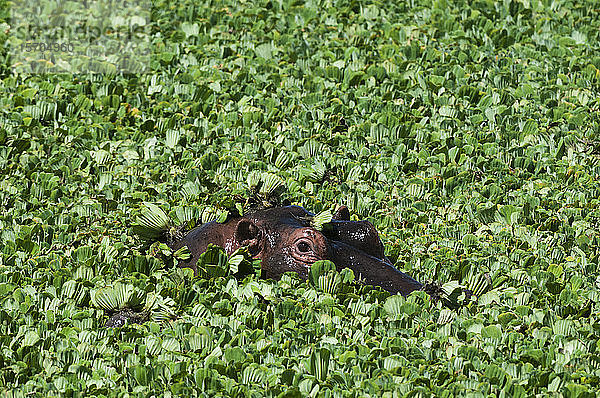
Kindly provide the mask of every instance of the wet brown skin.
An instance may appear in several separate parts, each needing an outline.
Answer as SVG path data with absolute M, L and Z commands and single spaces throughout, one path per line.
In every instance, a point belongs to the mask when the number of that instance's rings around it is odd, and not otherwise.
M 190 267 L 196 271 L 195 265 L 199 257 L 207 248 L 210 243 L 223 247 L 229 255 L 245 245 L 254 257 L 262 260 L 262 277 L 267 278 L 278 279 L 286 272 L 297 272 L 302 279 L 307 279 L 310 266 L 318 260 L 331 260 L 339 270 L 350 268 L 358 279 L 367 284 L 379 286 L 393 294 L 399 293 L 405 296 L 415 290 L 423 290 L 423 285 L 395 268 L 384 254 L 384 249 L 375 227 L 369 221 L 350 221 L 349 212 L 345 205 L 339 208 L 331 221 L 320 231 L 311 226 L 310 219 L 313 214 L 298 206 L 286 206 L 256 211 L 244 216 L 231 219 L 223 224 L 213 222 L 205 224 L 192 230 L 181 240 L 171 245 L 174 250 L 187 245 L 193 257 L 184 266 Z

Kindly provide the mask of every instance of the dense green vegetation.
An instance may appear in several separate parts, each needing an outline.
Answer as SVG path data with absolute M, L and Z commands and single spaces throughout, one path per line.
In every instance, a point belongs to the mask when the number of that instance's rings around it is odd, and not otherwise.
M 600 233 L 600 14 L 596 1 L 545 0 L 403 1 L 157 1 L 153 5 L 149 35 L 155 55 L 147 73 L 138 75 L 14 75 L 4 52 L 0 88 L 0 388 L 10 396 L 160 394 L 255 396 L 461 396 L 594 396 L 600 384 L 599 255 Z M 228 208 L 248 206 L 249 197 L 266 201 L 284 197 L 316 213 L 345 203 L 357 218 L 370 219 L 378 228 L 390 259 L 418 280 L 471 287 L 479 295 L 457 310 L 448 310 L 421 291 L 405 298 L 351 283 L 352 275 L 327 272 L 327 262 L 307 283 L 290 274 L 278 282 L 232 276 L 240 266 L 252 265 L 244 253 L 229 260 L 216 248 L 205 256 L 199 278 L 174 266 L 173 254 L 165 246 L 145 244 L 132 230 L 133 224 L 164 211 L 173 224 L 222 218 Z M 109 310 L 124 306 L 152 313 L 148 323 L 104 329 Z

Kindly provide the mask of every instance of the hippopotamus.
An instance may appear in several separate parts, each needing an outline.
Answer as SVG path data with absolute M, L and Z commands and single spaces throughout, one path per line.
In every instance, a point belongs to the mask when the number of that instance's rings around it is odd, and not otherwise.
M 417 290 L 423 290 L 435 300 L 441 299 L 444 304 L 451 308 L 457 308 L 460 304 L 444 296 L 442 288 L 434 283 L 422 284 L 394 267 L 391 262 L 385 255 L 383 245 L 373 224 L 367 221 L 351 221 L 349 211 L 346 206 L 339 207 L 329 222 L 317 229 L 313 224 L 314 214 L 299 206 L 284 206 L 253 211 L 242 216 L 236 214 L 229 217 L 224 223 L 212 222 L 206 223 L 169 242 L 168 244 L 174 251 L 187 246 L 192 256 L 187 261 L 178 265 L 191 268 L 197 273 L 196 264 L 201 255 L 212 244 L 223 247 L 229 256 L 241 247 L 245 247 L 254 258 L 261 260 L 261 277 L 266 278 L 278 279 L 286 272 L 294 272 L 304 279 L 308 279 L 311 265 L 320 260 L 330 260 L 335 264 L 338 271 L 347 268 L 351 269 L 358 280 L 363 283 L 380 287 L 391 293 L 406 296 Z M 128 323 L 142 323 L 148 320 L 149 312 L 136 313 L 127 308 L 113 315 L 106 323 L 105 327 L 119 327 Z M 468 298 L 472 297 L 472 292 L 461 288 L 462 293 Z
M 261 277 L 278 280 L 285 272 L 296 272 L 302 279 L 307 279 L 311 265 L 320 260 L 331 260 L 339 271 L 346 267 L 351 269 L 358 280 L 366 284 L 379 286 L 391 293 L 406 296 L 413 291 L 423 289 L 423 285 L 408 275 L 396 269 L 385 255 L 383 245 L 375 228 L 369 221 L 351 221 L 349 211 L 346 206 L 339 207 L 333 216 L 331 221 L 319 229 L 312 226 L 314 214 L 299 206 L 290 205 L 253 211 L 246 215 L 232 217 L 223 223 L 211 222 L 202 225 L 190 231 L 181 239 L 172 243 L 171 247 L 175 250 L 187 245 L 191 253 L 191 259 L 179 266 L 190 267 L 196 272 L 196 262 L 211 243 L 223 247 L 229 256 L 240 247 L 247 247 L 249 252 L 253 257 L 261 260 Z

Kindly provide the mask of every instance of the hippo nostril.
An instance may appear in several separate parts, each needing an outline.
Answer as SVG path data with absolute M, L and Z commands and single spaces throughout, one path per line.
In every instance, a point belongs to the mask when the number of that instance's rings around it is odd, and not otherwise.
M 302 253 L 306 253 L 310 251 L 311 250 L 310 245 L 306 242 L 302 241 L 298 243 L 297 246 L 298 251 Z

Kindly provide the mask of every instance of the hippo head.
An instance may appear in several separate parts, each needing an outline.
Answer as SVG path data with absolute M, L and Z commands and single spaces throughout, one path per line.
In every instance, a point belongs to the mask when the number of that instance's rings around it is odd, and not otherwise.
M 379 286 L 392 293 L 407 295 L 412 291 L 421 289 L 423 285 L 395 268 L 384 254 L 383 246 L 374 225 L 367 221 L 350 221 L 349 212 L 346 206 L 340 207 L 334 215 L 332 221 L 319 230 L 310 225 L 313 214 L 298 206 L 287 206 L 256 211 L 244 216 L 233 218 L 222 224 L 214 222 L 205 224 L 192 230 L 181 240 L 173 244 L 174 250 L 187 245 L 192 255 L 191 259 L 184 265 L 194 269 L 199 256 L 205 251 L 210 243 L 223 247 L 229 255 L 239 248 L 246 246 L 251 254 L 262 261 L 262 277 L 278 279 L 286 272 L 297 272 L 303 280 L 307 278 L 311 265 L 320 260 L 330 260 L 336 265 L 337 269 L 350 268 L 358 279 L 367 284 Z
M 350 221 L 350 214 L 346 206 L 339 207 L 332 220 L 319 230 L 311 226 L 311 219 L 315 215 L 298 206 L 287 206 L 256 211 L 245 216 L 233 218 L 222 224 L 211 222 L 203 225 L 191 231 L 181 240 L 173 244 L 173 250 L 185 246 L 189 248 L 192 255 L 191 259 L 183 265 L 194 269 L 199 257 L 206 249 L 210 243 L 223 247 L 228 254 L 235 252 L 238 248 L 246 246 L 253 257 L 262 259 L 262 276 L 266 278 L 278 279 L 286 272 L 296 272 L 301 278 L 306 279 L 311 265 L 320 260 L 331 260 L 339 270 L 350 268 L 358 279 L 367 284 L 379 286 L 392 293 L 408 294 L 423 287 L 420 283 L 395 268 L 384 254 L 382 243 L 373 224 L 367 221 Z

